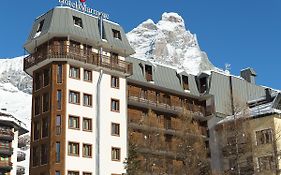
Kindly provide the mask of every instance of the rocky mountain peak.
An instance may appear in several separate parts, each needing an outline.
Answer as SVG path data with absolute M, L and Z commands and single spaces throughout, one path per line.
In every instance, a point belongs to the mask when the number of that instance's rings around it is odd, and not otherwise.
M 208 58 L 206 53 L 201 50 L 198 43 L 196 35 L 191 33 L 190 31 L 186 29 L 184 20 L 181 16 L 176 13 L 170 13 L 164 12 L 161 19 L 156 23 L 149 19 L 140 24 L 140 25 L 127 34 L 128 39 L 131 45 L 135 49 L 136 53 L 132 56 L 141 59 L 145 59 L 152 60 L 159 63 L 164 64 L 175 66 L 179 68 L 179 69 L 183 69 L 192 74 L 196 74 L 201 71 L 213 69 L 215 68 Z

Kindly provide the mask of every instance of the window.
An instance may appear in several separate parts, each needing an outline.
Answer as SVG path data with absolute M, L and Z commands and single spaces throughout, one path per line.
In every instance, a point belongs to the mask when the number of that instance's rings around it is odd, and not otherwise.
M 272 143 L 273 140 L 272 135 L 272 129 L 264 129 L 266 130 L 256 131 L 256 137 L 257 145 L 267 144 Z
M 79 172 L 77 171 L 68 171 L 68 175 L 79 175 Z
M 83 97 L 83 105 L 86 106 L 91 107 L 92 105 L 92 95 L 86 94 L 84 94 Z
M 69 128 L 72 129 L 80 129 L 80 123 L 79 125 L 80 121 L 79 123 L 79 117 L 75 116 L 69 116 Z
M 42 144 L 44 145 L 41 145 L 41 165 L 44 165 L 48 163 L 48 148 L 46 144 Z
M 182 75 L 183 89 L 185 90 L 189 90 L 189 83 L 188 76 L 186 76 Z
M 60 171 L 56 171 L 55 174 L 56 175 L 61 175 Z
M 69 103 L 78 104 L 80 104 L 80 93 L 79 92 L 71 91 L 69 93 Z
M 61 64 L 60 63 L 57 67 L 57 83 L 62 83 L 62 69 L 63 69 Z
M 40 114 L 40 109 L 41 103 L 40 96 L 36 96 L 38 97 L 35 97 L 34 102 L 34 107 L 35 109 L 34 110 L 35 116 Z
M 43 75 L 43 84 L 44 86 L 48 86 L 49 85 L 50 77 L 50 70 L 49 69 L 45 69 Z
M 45 119 L 42 119 L 42 138 L 48 137 L 49 131 L 49 122 L 47 118 L 43 118 Z
M 152 66 L 148 65 L 145 65 L 145 76 L 147 81 L 153 81 L 152 72 Z
M 148 99 L 148 93 L 146 89 L 141 89 L 140 96 L 141 99 Z
M 121 37 L 121 32 L 117 30 L 113 29 L 112 28 L 113 37 L 118 39 L 122 40 Z
M 119 88 L 119 77 L 115 76 L 111 76 L 111 87 L 114 88 Z
M 60 135 L 61 133 L 61 115 L 57 115 L 56 118 L 56 135 Z
M 40 21 L 40 23 L 38 25 L 36 33 L 38 33 L 42 31 L 44 23 L 44 20 Z
M 84 68 L 84 81 L 92 81 L 92 71 L 86 70 Z
M 92 157 L 92 145 L 88 144 L 83 144 L 83 157 Z
M 34 127 L 33 134 L 33 140 L 35 141 L 39 139 L 40 135 L 40 122 L 39 121 L 35 121 L 34 124 L 33 129 Z
M 41 74 L 39 73 L 35 73 L 34 81 L 35 91 L 40 89 L 41 87 Z
M 111 64 L 118 64 L 119 60 L 118 58 L 118 54 L 116 53 L 111 53 Z
M 83 130 L 86 131 L 92 131 L 92 119 L 87 118 L 83 118 Z
M 80 79 L 80 68 L 70 66 L 69 75 L 70 78 L 79 79 Z
M 258 159 L 258 164 L 259 172 L 261 172 L 267 170 L 271 170 L 275 169 L 275 163 L 274 159 L 272 155 L 268 156 L 260 157 Z
M 73 22 L 75 26 L 83 28 L 83 26 L 82 19 L 78 17 L 73 16 Z
M 33 167 L 38 166 L 40 162 L 40 158 L 39 160 L 40 156 L 39 148 L 37 147 L 33 147 L 32 150 L 32 157 L 33 155 L 32 163 Z
M 113 136 L 120 136 L 120 124 L 114 123 L 112 123 L 111 130 L 112 137 Z
M 118 112 L 119 112 L 119 100 L 113 99 L 111 101 L 111 111 Z
M 112 161 L 120 161 L 120 155 L 121 151 L 120 148 L 114 148 L 113 146 L 112 151 Z
M 56 142 L 56 163 L 59 163 L 60 161 L 60 142 Z
M 43 96 L 43 100 L 42 98 L 43 102 L 43 112 L 47 112 L 49 109 L 49 93 L 44 93 Z
M 61 110 L 62 106 L 62 94 L 61 90 L 58 90 L 57 93 L 57 109 L 60 110 Z
M 72 156 L 79 156 L 79 143 L 71 142 L 69 142 L 68 147 L 68 154 Z

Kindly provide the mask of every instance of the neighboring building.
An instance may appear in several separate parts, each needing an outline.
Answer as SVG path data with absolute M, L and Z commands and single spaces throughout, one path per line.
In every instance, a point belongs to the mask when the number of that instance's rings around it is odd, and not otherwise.
M 67 7 L 56 7 L 35 20 L 32 31 L 24 47 L 30 54 L 24 61 L 24 70 L 33 77 L 33 100 L 32 111 L 30 175 L 67 175 L 79 175 L 102 174 L 111 175 L 125 173 L 124 162 L 127 155 L 127 100 L 126 77 L 132 74 L 132 65 L 123 59 L 134 52 L 127 40 L 126 35 L 120 25 L 106 20 L 101 21 L 97 18 Z M 102 39 L 100 34 L 102 31 Z
M 133 75 L 128 78 L 128 116 L 129 130 L 132 131 L 129 136 L 129 140 L 137 145 L 141 160 L 142 167 L 147 166 L 147 169 L 156 174 L 166 173 L 172 175 L 182 174 L 181 169 L 182 171 L 183 162 L 177 156 L 178 147 L 181 145 L 182 141 L 179 135 L 181 131 L 181 123 L 180 115 L 183 115 L 186 109 L 190 116 L 197 120 L 201 130 L 201 134 L 205 139 L 207 149 L 209 148 L 208 121 L 211 117 L 214 109 L 212 96 L 210 95 L 195 96 L 190 93 L 190 85 L 193 80 L 189 79 L 189 75 L 184 72 L 178 73 L 175 68 L 165 66 L 133 58 L 126 58 L 127 61 L 133 63 Z M 153 162 L 146 163 L 146 157 L 152 157 Z M 149 138 L 154 135 L 158 136 L 154 138 Z M 150 109 L 153 114 L 149 116 Z M 156 139 L 154 140 L 151 144 L 151 139 Z M 143 172 L 145 175 L 147 172 Z
M 26 125 L 20 121 L 10 114 L 7 113 L 3 111 L 0 111 L 0 165 L 0 174 L 19 175 L 25 174 L 25 169 L 17 164 L 17 163 L 25 160 L 25 153 L 20 151 L 20 147 L 27 146 L 23 143 L 19 141 L 19 136 L 20 136 L 27 133 Z
M 230 116 L 219 122 L 220 123 L 216 126 L 217 138 L 221 144 L 220 143 L 221 156 L 220 160 L 223 167 L 223 171 L 232 174 L 237 174 L 239 170 L 241 174 L 245 174 L 269 175 L 280 174 L 280 170 L 281 136 L 281 94 L 276 92 L 271 92 L 268 88 L 266 91 L 267 96 L 254 100 L 248 102 L 249 108 L 242 113 L 238 114 L 235 116 Z

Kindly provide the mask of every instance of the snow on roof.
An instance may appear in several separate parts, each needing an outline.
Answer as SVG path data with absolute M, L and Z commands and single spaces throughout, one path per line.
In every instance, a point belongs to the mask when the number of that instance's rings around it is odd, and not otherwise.
M 2 109 L 0 111 L 0 120 L 5 121 L 9 121 L 13 122 L 20 127 L 25 130 L 26 130 L 27 126 L 27 125 L 15 117 L 14 116 L 13 114 L 9 113 L 6 111 Z

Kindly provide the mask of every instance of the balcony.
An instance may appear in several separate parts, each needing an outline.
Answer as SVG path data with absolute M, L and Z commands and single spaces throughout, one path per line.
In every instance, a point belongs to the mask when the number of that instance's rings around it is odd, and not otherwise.
M 25 160 L 26 158 L 26 154 L 24 152 L 18 151 L 17 154 L 17 161 L 20 162 Z
M 8 129 L 0 129 L 0 140 L 13 141 L 14 137 L 14 134 L 12 130 Z
M 25 71 L 33 66 L 38 64 L 46 60 L 54 61 L 58 61 L 75 60 L 84 63 L 90 64 L 95 66 L 104 68 L 108 70 L 112 70 L 124 73 L 128 75 L 131 75 L 133 71 L 132 68 L 133 68 L 132 63 L 127 62 L 119 59 L 117 61 L 114 59 L 110 57 L 103 55 L 101 59 L 99 54 L 96 53 L 88 50 L 86 53 L 85 50 L 76 47 L 72 47 L 68 45 L 51 45 L 38 50 L 36 53 L 30 55 L 25 58 L 24 59 L 24 69 Z
M 224 157 L 227 157 L 232 156 L 238 154 L 238 155 L 245 154 L 248 152 L 251 152 L 251 145 L 248 143 L 238 143 L 238 147 L 237 148 L 236 144 L 227 145 L 223 147 L 222 152 Z
M 25 147 L 27 144 L 25 139 L 21 138 L 19 138 L 18 141 L 18 147 L 21 148 Z
M 11 156 L 13 153 L 13 149 L 10 144 L 6 145 L 7 144 L 0 144 L 0 155 L 9 156 Z
M 11 162 L 5 161 L 0 161 L 0 175 L 2 173 L 6 173 L 11 171 L 13 167 L 13 164 Z
M 25 174 L 25 168 L 21 166 L 17 166 L 17 175 L 21 175 Z
M 141 97 L 130 95 L 130 93 L 129 92 L 128 99 L 128 104 L 131 105 L 144 108 L 148 108 L 153 110 L 167 113 L 177 115 L 182 114 L 184 111 L 184 107 L 180 106 L 176 106 L 172 104 L 162 103 L 159 102 L 155 100 L 156 101 L 146 99 Z M 205 110 L 203 107 L 194 105 L 190 105 L 185 109 L 190 109 L 188 110 L 192 112 L 192 114 L 198 117 L 204 118 L 205 114 Z

